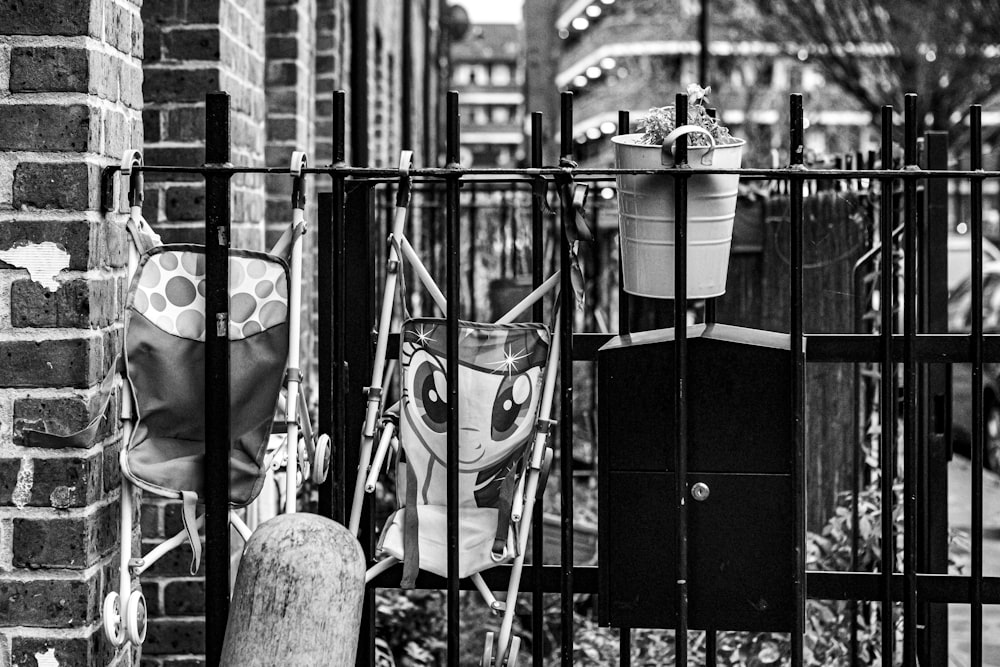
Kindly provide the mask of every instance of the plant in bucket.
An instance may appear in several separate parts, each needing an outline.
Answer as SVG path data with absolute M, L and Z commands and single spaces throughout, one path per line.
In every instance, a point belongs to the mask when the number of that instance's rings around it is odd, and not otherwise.
M 617 175 L 621 255 L 624 291 L 634 295 L 657 298 L 674 298 L 674 214 L 674 177 L 670 175 L 636 173 Z M 675 166 L 674 151 L 676 139 L 686 135 L 688 141 L 688 164 L 693 170 L 740 169 L 744 140 L 732 136 L 705 108 L 706 96 L 710 89 L 692 83 L 688 88 L 687 122 L 677 128 L 675 106 L 652 108 L 639 125 L 643 132 L 612 137 L 616 168 L 631 170 L 652 170 Z M 694 299 L 710 298 L 725 294 L 739 177 L 731 174 L 699 174 L 688 178 L 687 297 Z

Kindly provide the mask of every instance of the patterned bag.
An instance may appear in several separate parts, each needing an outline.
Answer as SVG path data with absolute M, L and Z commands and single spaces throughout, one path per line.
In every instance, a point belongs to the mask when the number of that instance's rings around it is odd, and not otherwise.
M 128 295 L 125 334 L 127 380 L 132 388 L 134 429 L 122 460 L 122 472 L 139 487 L 167 498 L 181 498 L 184 502 L 184 521 L 197 557 L 200 550 L 194 523 L 196 505 L 205 485 L 202 466 L 206 446 L 225 446 L 225 443 L 205 443 L 204 343 L 206 334 L 205 309 L 205 257 L 202 245 L 157 245 L 143 252 Z M 282 382 L 288 351 L 288 267 L 282 258 L 263 253 L 245 250 L 230 251 L 230 324 L 229 328 L 231 379 L 230 503 L 241 507 L 253 501 L 264 482 L 263 459 Z

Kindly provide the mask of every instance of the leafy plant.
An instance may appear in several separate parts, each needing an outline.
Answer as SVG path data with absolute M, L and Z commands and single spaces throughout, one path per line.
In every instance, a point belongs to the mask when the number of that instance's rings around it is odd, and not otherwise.
M 697 84 L 690 84 L 687 89 L 688 103 L 687 124 L 702 127 L 709 132 L 717 145 L 722 145 L 739 143 L 739 140 L 731 136 L 728 129 L 716 119 L 710 116 L 705 106 L 711 87 L 703 88 Z M 652 107 L 645 118 L 638 123 L 644 133 L 637 143 L 645 145 L 661 145 L 668 134 L 676 128 L 676 106 Z M 690 134 L 689 138 L 690 146 L 709 146 L 708 140 L 703 134 Z

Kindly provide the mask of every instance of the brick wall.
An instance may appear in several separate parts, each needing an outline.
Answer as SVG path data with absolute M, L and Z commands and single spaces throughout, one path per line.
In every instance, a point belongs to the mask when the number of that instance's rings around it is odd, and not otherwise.
M 147 0 L 143 7 L 146 44 L 143 123 L 146 131 L 145 158 L 148 164 L 198 166 L 204 162 L 204 102 L 206 93 L 223 89 L 231 95 L 232 163 L 257 167 L 264 164 L 264 130 L 265 116 L 263 43 L 264 0 L 207 0 L 203 2 L 181 2 L 177 0 Z M 171 176 L 147 175 L 144 210 L 147 219 L 168 241 L 203 241 L 204 211 L 204 187 L 201 177 L 185 175 Z M 233 180 L 233 244 L 260 249 L 264 242 L 264 178 L 259 175 L 237 175 Z
M 99 415 L 98 385 L 120 347 L 126 252 L 123 215 L 100 213 L 98 194 L 101 168 L 117 162 L 126 148 L 142 146 L 140 60 L 144 45 L 138 3 L 127 0 L 51 0 L 41 12 L 34 3 L 0 3 L 0 168 L 0 438 L 0 665 L 57 664 L 61 665 L 130 665 L 133 656 L 108 645 L 100 626 L 100 606 L 107 591 L 117 588 L 118 484 L 117 454 L 120 446 L 115 401 L 95 440 L 74 448 L 25 447 L 25 427 L 66 434 L 80 429 Z

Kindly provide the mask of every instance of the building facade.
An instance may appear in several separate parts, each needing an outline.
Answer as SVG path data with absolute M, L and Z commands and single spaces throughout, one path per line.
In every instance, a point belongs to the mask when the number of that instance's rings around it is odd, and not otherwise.
M 475 24 L 470 26 L 463 38 L 453 43 L 451 50 L 452 87 L 460 93 L 460 111 L 463 124 L 461 138 L 464 167 L 512 167 L 523 159 L 525 104 L 524 90 L 523 26 L 515 24 Z

